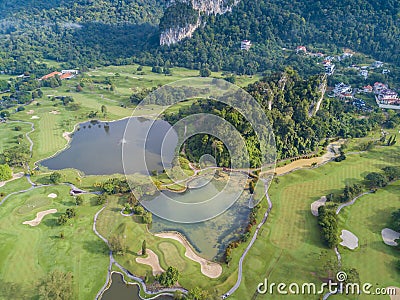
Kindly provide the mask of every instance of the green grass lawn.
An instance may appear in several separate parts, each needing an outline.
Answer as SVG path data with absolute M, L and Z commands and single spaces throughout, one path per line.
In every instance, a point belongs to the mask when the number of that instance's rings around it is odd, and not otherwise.
M 59 227 L 56 223 L 56 218 L 68 208 L 74 206 L 74 200 L 69 194 L 69 188 L 65 186 L 43 187 L 26 193 L 10 197 L 0 208 L 0 273 L 0 280 L 6 283 L 12 283 L 28 291 L 28 295 L 19 295 L 20 299 L 35 296 L 40 282 L 46 274 L 55 269 L 72 272 L 74 277 L 74 294 L 76 299 L 92 299 L 103 284 L 107 271 L 108 259 L 106 247 L 103 242 L 98 239 L 92 231 L 93 216 L 99 207 L 91 206 L 89 199 L 85 196 L 84 206 L 77 207 L 77 216 L 67 224 Z M 35 227 L 21 224 L 25 221 L 34 219 L 37 212 L 53 208 L 57 208 L 58 212 L 44 217 L 41 223 Z M 55 193 L 59 196 L 55 199 L 46 197 L 51 193 Z M 64 239 L 59 238 L 61 231 L 66 235 Z
M 399 251 L 383 243 L 381 235 L 381 230 L 387 227 L 392 213 L 400 208 L 400 183 L 398 180 L 395 184 L 391 184 L 373 194 L 366 195 L 357 200 L 353 206 L 345 208 L 340 214 L 340 229 L 347 229 L 356 235 L 359 239 L 359 247 L 353 251 L 343 247 L 340 247 L 344 267 L 357 269 L 360 274 L 360 279 L 361 283 L 370 282 L 374 287 L 379 287 L 398 286 L 400 281 L 400 274 L 395 265 L 400 259 Z M 387 299 L 387 297 L 374 295 L 374 299 Z M 334 297 L 338 299 L 342 297 Z
M 328 276 L 323 266 L 337 261 L 333 251 L 326 248 L 322 243 L 316 218 L 311 215 L 310 208 L 311 203 L 330 192 L 341 190 L 346 183 L 359 182 L 369 172 L 378 171 L 383 167 L 390 164 L 399 164 L 399 146 L 395 147 L 381 147 L 360 155 L 349 155 L 346 160 L 340 163 L 333 162 L 312 170 L 301 170 L 279 177 L 279 183 L 273 182 L 269 192 L 274 205 L 269 219 L 253 247 L 249 252 L 244 262 L 244 279 L 238 291 L 230 299 L 251 299 L 256 290 L 258 283 L 263 281 L 266 276 L 270 282 L 300 283 L 307 282 L 321 283 L 321 279 Z M 394 274 L 393 265 L 383 261 L 390 256 L 389 262 L 394 260 L 394 250 L 381 242 L 380 232 L 393 209 L 400 208 L 398 184 L 369 196 L 372 201 L 364 202 L 364 198 L 353 207 L 348 208 L 357 218 L 353 220 L 344 216 L 340 217 L 347 220 L 346 227 L 361 237 L 361 243 L 367 243 L 369 248 L 361 258 L 357 252 L 345 251 L 343 257 L 345 266 L 353 266 L 359 270 L 362 280 L 370 280 L 374 283 L 380 282 L 382 286 L 398 283 L 400 279 L 399 274 Z M 234 278 L 217 287 L 221 292 L 226 292 L 237 277 L 233 276 Z M 237 250 L 231 265 L 235 266 L 244 245 Z M 385 201 L 382 207 L 372 205 L 374 201 Z M 357 206 L 363 203 L 369 208 L 360 209 L 362 213 L 358 212 Z M 305 295 L 289 297 L 295 299 L 308 299 Z M 271 298 L 271 295 L 258 295 L 257 299 Z M 376 224 L 367 216 L 377 216 Z M 272 298 L 280 299 L 288 296 L 280 296 L 275 294 Z M 316 295 L 308 298 L 316 300 Z

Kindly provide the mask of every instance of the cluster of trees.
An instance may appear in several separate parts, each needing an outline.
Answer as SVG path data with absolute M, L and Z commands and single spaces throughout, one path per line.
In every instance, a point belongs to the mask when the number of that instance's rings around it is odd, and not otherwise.
M 328 247 L 332 248 L 337 246 L 339 241 L 338 218 L 336 212 L 336 205 L 326 205 L 324 206 L 320 206 L 318 210 L 318 223 L 321 229 L 322 236 L 324 241 Z
M 23 167 L 27 165 L 31 157 L 31 154 L 29 148 L 24 144 L 20 144 L 22 145 L 17 145 L 10 148 L 4 150 L 2 154 L 0 156 L 0 161 L 10 166 L 15 167 Z
M 54 184 L 58 184 L 60 183 L 62 179 L 62 175 L 58 172 L 54 172 L 50 174 L 49 178 L 50 182 L 52 182 Z
M 312 76 L 306 79 L 301 77 L 297 72 L 290 68 L 286 68 L 284 72 L 277 73 L 267 76 L 260 81 L 248 86 L 247 90 L 259 103 L 263 109 L 275 135 L 277 159 L 282 159 L 307 155 L 317 150 L 320 143 L 326 141 L 326 138 L 341 137 L 346 138 L 366 136 L 369 131 L 378 127 L 385 119 L 381 112 L 370 114 L 369 118 L 361 119 L 349 111 L 346 106 L 339 100 L 331 98 L 324 100 L 320 110 L 314 115 L 310 114 L 310 109 L 321 98 L 320 86 L 323 79 L 319 76 Z M 186 116 L 202 112 L 214 114 L 228 121 L 239 131 L 246 141 L 247 150 L 249 154 L 251 167 L 258 167 L 261 161 L 259 141 L 255 133 L 241 114 L 236 110 L 221 103 L 210 100 L 198 100 L 193 105 L 182 108 L 176 113 L 165 114 L 165 119 L 172 124 Z M 230 161 L 230 156 L 223 143 L 213 136 L 204 134 L 198 134 L 188 139 L 186 143 L 186 152 L 189 159 L 197 160 L 205 153 L 215 156 L 219 166 L 229 167 Z M 224 133 L 222 128 L 215 128 L 210 132 Z M 345 157 L 343 153 L 340 157 Z
M 11 168 L 6 164 L 2 164 L 4 165 L 0 165 L 0 181 L 4 181 L 8 180 L 12 178 L 12 173 L 13 173 Z
M 335 202 L 339 202 L 344 203 L 342 202 L 347 202 L 353 199 L 357 196 L 362 193 L 363 187 L 359 184 L 354 184 L 350 185 L 346 185 L 343 191 L 343 193 L 339 194 L 334 194 L 332 193 L 326 196 L 327 200 L 330 201 Z
M 161 273 L 161 274 L 156 277 L 157 281 L 163 286 L 168 287 L 170 287 L 177 283 L 178 280 L 180 275 L 178 269 L 172 266 L 169 266 L 166 272 Z
M 39 298 L 45 300 L 55 299 L 62 300 L 68 300 L 74 298 L 73 291 L 73 277 L 72 273 L 68 272 L 63 272 L 59 270 L 51 271 L 41 283 L 39 287 Z
M 249 221 L 247 226 L 245 230 L 241 235 L 240 238 L 229 243 L 225 250 L 224 255 L 224 259 L 225 263 L 229 264 L 229 263 L 232 259 L 232 253 L 234 249 L 238 247 L 241 243 L 245 243 L 249 240 L 252 227 L 256 225 L 258 212 L 261 208 L 260 205 L 255 205 L 257 206 L 253 207 L 250 213 L 249 217 Z
M 128 181 L 125 179 L 115 178 L 111 178 L 101 184 L 101 190 L 107 194 L 125 194 L 130 192 L 130 187 Z
M 372 172 L 370 173 L 365 176 L 366 181 L 369 188 L 374 189 L 386 186 L 390 181 L 394 181 L 399 179 L 400 177 L 400 167 L 398 166 L 387 166 L 382 169 L 384 173 Z
M 65 225 L 68 221 L 70 219 L 74 218 L 76 216 L 76 212 L 74 208 L 69 208 L 65 210 L 67 211 L 66 212 L 60 215 L 57 220 L 58 225 Z

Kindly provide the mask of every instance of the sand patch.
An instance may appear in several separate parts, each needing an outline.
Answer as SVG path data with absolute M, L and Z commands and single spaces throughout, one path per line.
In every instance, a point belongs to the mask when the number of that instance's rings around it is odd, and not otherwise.
M 59 115 L 61 113 L 59 111 L 55 110 L 52 111 L 48 113 L 55 115 Z
M 339 244 L 341 245 L 348 248 L 352 250 L 356 249 L 358 246 L 358 238 L 351 232 L 347 230 L 342 230 L 340 237 L 342 240 L 343 241 Z
M 136 262 L 147 265 L 149 265 L 152 269 L 153 276 L 158 275 L 164 272 L 165 271 L 161 268 L 158 257 L 152 250 L 148 249 L 146 250 L 147 256 L 146 258 L 140 257 L 136 258 Z
M 71 133 L 69 132 L 64 132 L 62 136 L 68 141 L 66 142 L 70 142 L 72 138 L 71 137 Z
M 396 246 L 398 245 L 396 241 L 395 243 L 395 240 L 400 238 L 400 233 L 388 228 L 384 228 L 381 232 L 382 238 L 385 244 L 391 246 Z
M 40 119 L 40 117 L 38 116 L 32 116 L 31 119 Z
M 182 244 L 186 249 L 185 256 L 190 259 L 200 264 L 201 268 L 201 272 L 206 276 L 210 278 L 218 278 L 222 272 L 222 268 L 220 264 L 205 259 L 196 254 L 189 243 L 181 234 L 173 232 L 167 232 L 165 233 L 155 234 L 155 236 L 163 238 L 167 238 L 175 240 Z
M 322 196 L 319 200 L 316 201 L 311 204 L 311 211 L 314 216 L 318 216 L 319 215 L 318 211 L 319 207 L 324 206 L 327 200 L 326 196 Z
M 0 183 L 0 187 L 3 187 L 5 185 L 7 185 L 5 184 L 14 180 L 22 178 L 24 176 L 24 172 L 18 172 L 20 173 L 13 174 L 11 179 L 10 179 L 6 181 L 1 181 Z
M 52 214 L 57 212 L 57 209 L 49 209 L 49 210 L 38 212 L 36 218 L 32 220 L 28 221 L 24 221 L 23 224 L 26 224 L 32 226 L 36 226 L 40 224 L 44 216 L 49 215 L 47 214 Z
M 34 110 L 30 110 L 26 112 L 28 115 L 33 115 L 34 114 Z
M 334 142 L 328 145 L 327 151 L 323 156 L 306 159 L 299 159 L 281 167 L 277 167 L 274 172 L 278 175 L 282 175 L 293 171 L 299 169 L 307 168 L 311 168 L 315 163 L 315 166 L 319 166 L 331 160 L 338 155 L 340 146 L 345 142 L 344 138 Z
M 389 294 L 389 291 L 391 295 L 389 295 L 391 300 L 400 300 L 400 289 L 399 287 L 389 286 L 391 287 L 387 287 L 386 290 Z
M 53 193 L 52 193 L 48 195 L 48 197 L 53 199 L 57 198 L 57 194 Z

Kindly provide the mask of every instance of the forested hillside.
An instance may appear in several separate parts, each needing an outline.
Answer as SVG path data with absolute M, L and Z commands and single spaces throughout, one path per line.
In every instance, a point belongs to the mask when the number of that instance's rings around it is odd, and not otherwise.
M 347 47 L 354 50 L 373 55 L 378 59 L 395 63 L 400 62 L 400 6 L 399 1 L 391 0 L 387 1 L 345 0 L 328 1 L 276 0 L 242 0 L 230 13 L 206 18 L 204 27 L 198 29 L 191 39 L 186 40 L 175 46 L 161 48 L 158 52 L 160 56 L 188 67 L 201 63 L 206 64 L 214 70 L 225 69 L 249 74 L 284 64 L 283 47 L 291 49 L 301 45 L 334 51 L 339 47 Z M 249 52 L 240 51 L 240 40 L 250 39 L 254 45 Z
M 319 75 L 308 78 L 302 78 L 292 68 L 287 68 L 284 72 L 271 75 L 249 86 L 247 90 L 262 106 L 275 134 L 277 153 L 277 159 L 283 159 L 308 154 L 317 154 L 327 143 L 326 138 L 341 137 L 346 138 L 366 136 L 368 132 L 383 123 L 385 119 L 381 112 L 372 112 L 367 119 L 358 117 L 354 112 L 354 107 L 337 99 L 331 98 L 325 101 L 319 111 L 315 114 L 310 114 L 310 108 L 321 96 L 319 87 L 322 79 Z M 236 127 L 245 138 L 252 168 L 259 166 L 260 149 L 257 138 L 253 130 L 249 130 L 247 123 L 243 116 L 233 108 L 211 100 L 201 100 L 189 107 L 183 108 L 177 113 L 166 115 L 166 120 L 173 123 L 188 115 L 203 112 L 211 113 L 223 118 Z M 214 154 L 219 143 L 214 136 L 199 135 L 192 136 L 188 141 L 186 147 L 189 158 L 197 161 L 205 153 Z M 223 146 L 218 150 L 217 163 L 222 166 L 229 166 L 230 156 Z
M 270 70 L 283 70 L 285 65 L 298 65 L 292 51 L 285 51 L 281 48 L 293 49 L 299 45 L 305 45 L 311 49 L 323 51 L 338 52 L 339 47 L 345 47 L 371 55 L 378 59 L 398 64 L 400 60 L 400 3 L 395 0 L 380 1 L 354 0 L 318 1 L 286 0 L 241 0 L 232 10 L 220 15 L 201 13 L 201 25 L 191 37 L 171 46 L 159 46 L 160 30 L 179 25 L 180 21 L 186 23 L 195 21 L 196 17 L 190 7 L 176 11 L 169 9 L 163 14 L 167 4 L 167 0 L 87 0 L 73 1 L 65 0 L 39 1 L 25 0 L 16 2 L 7 0 L 0 2 L 0 71 L 13 74 L 25 71 L 35 71 L 35 61 L 42 58 L 57 60 L 70 67 L 87 67 L 110 64 L 125 64 L 135 61 L 146 65 L 170 66 L 177 65 L 193 68 L 208 67 L 213 70 L 225 70 L 248 74 Z M 244 39 L 250 39 L 253 44 L 249 51 L 240 51 L 240 41 Z M 182 9 L 181 5 L 174 6 Z

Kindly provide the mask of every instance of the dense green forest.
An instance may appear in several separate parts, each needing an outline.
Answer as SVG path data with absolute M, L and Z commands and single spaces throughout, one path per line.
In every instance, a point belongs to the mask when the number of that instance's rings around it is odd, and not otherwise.
M 294 69 L 287 68 L 284 72 L 271 75 L 266 77 L 262 80 L 248 86 L 247 90 L 262 106 L 275 134 L 277 153 L 277 159 L 281 159 L 316 153 L 327 145 L 327 138 L 341 137 L 346 138 L 366 136 L 369 131 L 376 128 L 386 121 L 385 115 L 378 111 L 370 113 L 369 118 L 359 118 L 352 105 L 346 104 L 339 100 L 332 98 L 324 100 L 322 107 L 316 114 L 310 113 L 310 109 L 321 97 L 319 88 L 322 80 L 320 76 L 314 76 L 304 79 Z M 171 123 L 174 123 L 186 116 L 201 112 L 211 113 L 223 118 L 236 127 L 241 134 L 246 140 L 247 149 L 249 153 L 251 167 L 259 167 L 260 157 L 260 152 L 257 138 L 253 130 L 249 130 L 243 116 L 233 108 L 211 100 L 199 100 L 191 106 L 180 109 L 178 113 L 166 114 L 165 119 Z M 230 157 L 225 147 L 213 136 L 199 134 L 192 137 L 187 141 L 186 148 L 190 159 L 198 160 L 205 153 L 216 155 L 218 164 L 224 166 L 230 166 Z M 395 122 L 400 122 L 397 117 Z
M 292 49 L 301 44 L 315 50 L 325 50 L 331 53 L 341 52 L 340 47 L 346 47 L 372 55 L 377 59 L 394 63 L 400 62 L 400 3 L 394 0 L 384 1 L 349 0 L 343 1 L 257 0 L 243 0 L 228 13 L 216 16 L 205 14 L 201 16 L 202 23 L 191 39 L 186 39 L 173 46 L 159 46 L 159 30 L 194 21 L 198 17 L 188 4 L 181 4 L 165 9 L 167 1 L 147 0 L 119 0 L 41 1 L 25 0 L 21 1 L 1 1 L 0 9 L 0 70 L 9 74 L 17 74 L 27 71 L 41 74 L 44 70 L 37 72 L 37 60 L 52 59 L 64 63 L 65 67 L 93 67 L 98 65 L 138 63 L 155 66 L 185 66 L 191 68 L 207 67 L 213 70 L 226 70 L 244 74 L 251 74 L 268 70 L 283 70 L 284 66 L 293 65 L 299 72 L 311 68 L 314 73 L 319 70 L 306 59 L 282 48 Z M 240 51 L 240 41 L 244 39 L 250 39 L 253 45 L 249 51 Z

